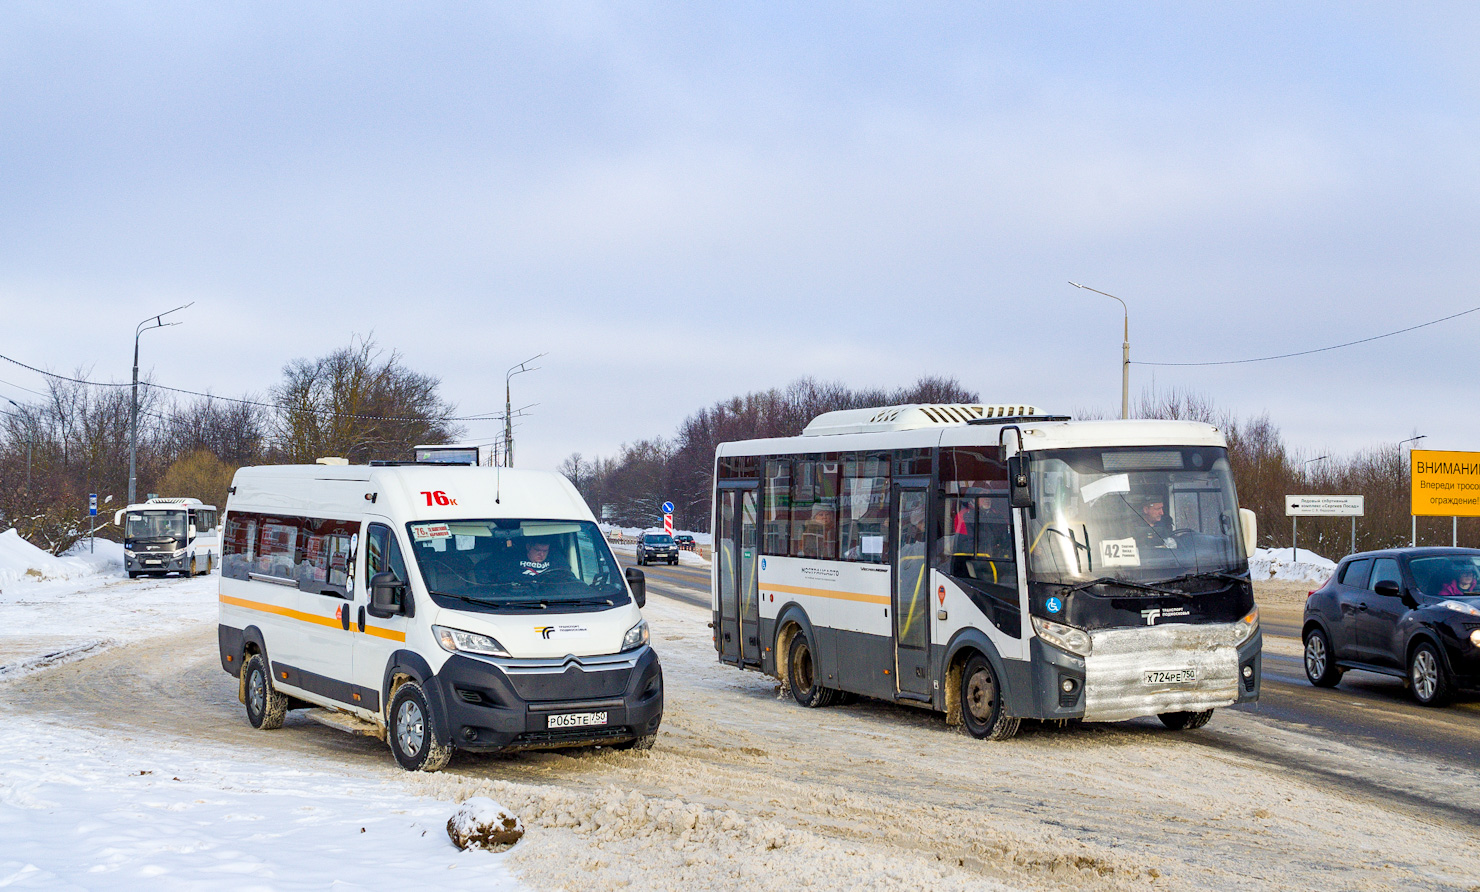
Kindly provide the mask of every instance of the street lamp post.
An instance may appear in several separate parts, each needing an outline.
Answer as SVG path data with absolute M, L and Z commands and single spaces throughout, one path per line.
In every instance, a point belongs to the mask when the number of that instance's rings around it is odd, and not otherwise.
M 12 400 L 7 398 L 7 401 L 20 412 L 22 417 L 26 419 L 28 431 L 28 446 L 26 472 L 26 480 L 25 485 L 28 492 L 31 478 L 32 456 L 34 444 L 34 423 L 27 412 L 20 406 Z
M 1069 283 L 1077 288 L 1094 292 L 1109 297 L 1121 303 L 1124 315 L 1122 378 L 1122 419 L 1128 419 L 1128 393 L 1130 354 L 1128 327 L 1128 308 L 1125 301 L 1111 294 L 1070 281 Z
M 187 304 L 148 318 L 141 322 L 136 328 L 132 375 L 128 494 L 128 504 L 134 504 L 136 491 L 137 398 L 139 338 L 143 331 L 181 324 L 176 322 L 162 323 L 162 317 L 189 307 L 192 303 Z
M 1411 532 L 1410 547 L 1416 546 L 1416 515 L 1411 514 Z M 1414 442 L 1426 438 L 1426 435 L 1419 435 L 1408 438 L 1399 441 L 1397 445 L 1400 452 L 1400 458 L 1402 453 L 1402 447 L 1404 443 Z M 1410 479 L 1410 487 L 1412 486 L 1411 477 Z M 1410 496 L 1410 506 L 1412 501 Z
M 524 372 L 538 370 L 538 367 L 530 367 L 528 364 L 548 354 L 542 353 L 528 359 L 509 369 L 506 376 L 505 448 L 505 467 L 512 467 L 513 445 L 511 393 L 510 382 L 513 376 Z

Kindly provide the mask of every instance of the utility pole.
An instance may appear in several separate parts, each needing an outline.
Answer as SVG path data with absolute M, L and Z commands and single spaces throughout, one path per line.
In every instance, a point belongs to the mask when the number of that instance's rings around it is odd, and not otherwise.
M 132 373 L 128 492 L 128 504 L 134 504 L 136 493 L 136 455 L 137 433 L 137 391 L 139 367 L 139 338 L 143 331 L 181 324 L 176 322 L 162 323 L 162 317 L 189 307 L 193 302 L 145 319 L 136 328 Z
M 542 353 L 528 359 L 509 369 L 506 376 L 505 448 L 505 456 L 504 467 L 513 467 L 513 445 L 511 391 L 510 381 L 514 375 L 530 371 L 538 370 L 538 367 L 532 367 L 528 364 L 548 354 Z
M 1128 398 L 1130 354 L 1128 327 L 1128 308 L 1125 301 L 1114 295 L 1070 281 L 1070 284 L 1077 288 L 1094 292 L 1111 298 L 1121 303 L 1124 313 L 1123 348 L 1122 375 L 1122 419 L 1129 419 L 1129 403 Z

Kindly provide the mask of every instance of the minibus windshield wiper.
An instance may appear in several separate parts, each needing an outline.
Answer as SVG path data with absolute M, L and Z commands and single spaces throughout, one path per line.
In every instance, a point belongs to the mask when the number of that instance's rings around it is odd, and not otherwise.
M 1181 597 L 1187 597 L 1187 593 L 1163 588 L 1127 580 L 1122 580 L 1109 577 L 1101 577 L 1084 583 L 1073 585 L 1065 583 L 1049 583 L 1064 586 L 1065 590 L 1062 594 L 1067 595 L 1099 585 L 1112 585 L 1130 589 L 1146 591 L 1157 594 Z
M 467 596 L 454 594 L 436 590 L 428 590 L 431 595 L 450 598 L 462 601 L 471 604 L 481 606 L 489 606 L 496 603 L 488 600 L 473 598 Z

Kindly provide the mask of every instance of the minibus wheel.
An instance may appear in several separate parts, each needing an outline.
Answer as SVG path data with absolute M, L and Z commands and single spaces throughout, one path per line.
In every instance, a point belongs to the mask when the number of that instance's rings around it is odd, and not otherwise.
M 658 735 L 656 732 L 644 735 L 619 743 L 613 745 L 613 749 L 622 750 L 647 750 L 652 749 L 655 744 Z
M 962 672 L 960 692 L 962 727 L 969 735 L 977 739 L 1006 740 L 1017 734 L 1020 723 L 1019 718 L 1008 716 L 1005 711 L 1001 687 L 990 662 L 980 654 L 974 654 L 966 663 Z
M 1214 710 L 1210 709 L 1202 711 L 1192 712 L 1183 711 L 1179 712 L 1162 713 L 1157 716 L 1167 728 L 1173 730 L 1193 730 L 1205 726 L 1213 715 Z
M 245 676 L 245 704 L 248 721 L 255 729 L 270 730 L 282 728 L 287 711 L 288 697 L 274 689 L 266 660 L 261 654 L 252 654 L 242 670 Z
M 398 687 L 391 703 L 388 739 L 393 755 L 403 768 L 410 771 L 437 771 L 445 767 L 451 759 L 452 747 L 439 742 L 434 720 L 425 692 L 418 683 L 409 681 Z

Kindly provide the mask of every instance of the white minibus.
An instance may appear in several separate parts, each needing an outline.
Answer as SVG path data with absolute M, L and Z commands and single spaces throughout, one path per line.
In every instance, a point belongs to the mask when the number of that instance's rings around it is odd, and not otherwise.
M 1210 424 L 1177 421 L 1073 421 L 1022 405 L 911 405 L 823 413 L 800 436 L 720 444 L 715 464 L 713 608 L 714 640 L 720 661 L 777 676 L 805 707 L 825 706 L 849 693 L 935 709 L 975 737 L 997 739 L 1013 736 L 1022 719 L 1112 721 L 1155 715 L 1173 730 L 1201 727 L 1215 709 L 1259 698 L 1262 643 L 1247 562 L 1256 535 L 1253 512 L 1239 509 L 1223 434 Z
M 455 748 L 476 752 L 588 745 L 646 749 L 655 741 L 663 710 L 662 672 L 640 609 L 646 597 L 642 571 L 622 572 L 579 494 L 564 477 L 553 473 L 444 464 L 378 463 L 360 467 L 323 459 L 319 465 L 246 467 L 236 473 L 226 509 L 220 594 L 219 642 L 223 668 L 240 679 L 239 694 L 251 725 L 263 729 L 280 728 L 288 709 L 315 707 L 308 716 L 343 730 L 382 737 L 404 769 L 431 771 L 444 767 Z
M 190 576 L 209 572 L 219 563 L 220 545 L 216 508 L 196 498 L 150 498 L 146 503 L 132 504 L 115 512 L 114 521 L 122 530 L 126 572 L 131 579 L 143 574 L 162 575 L 172 572 Z

